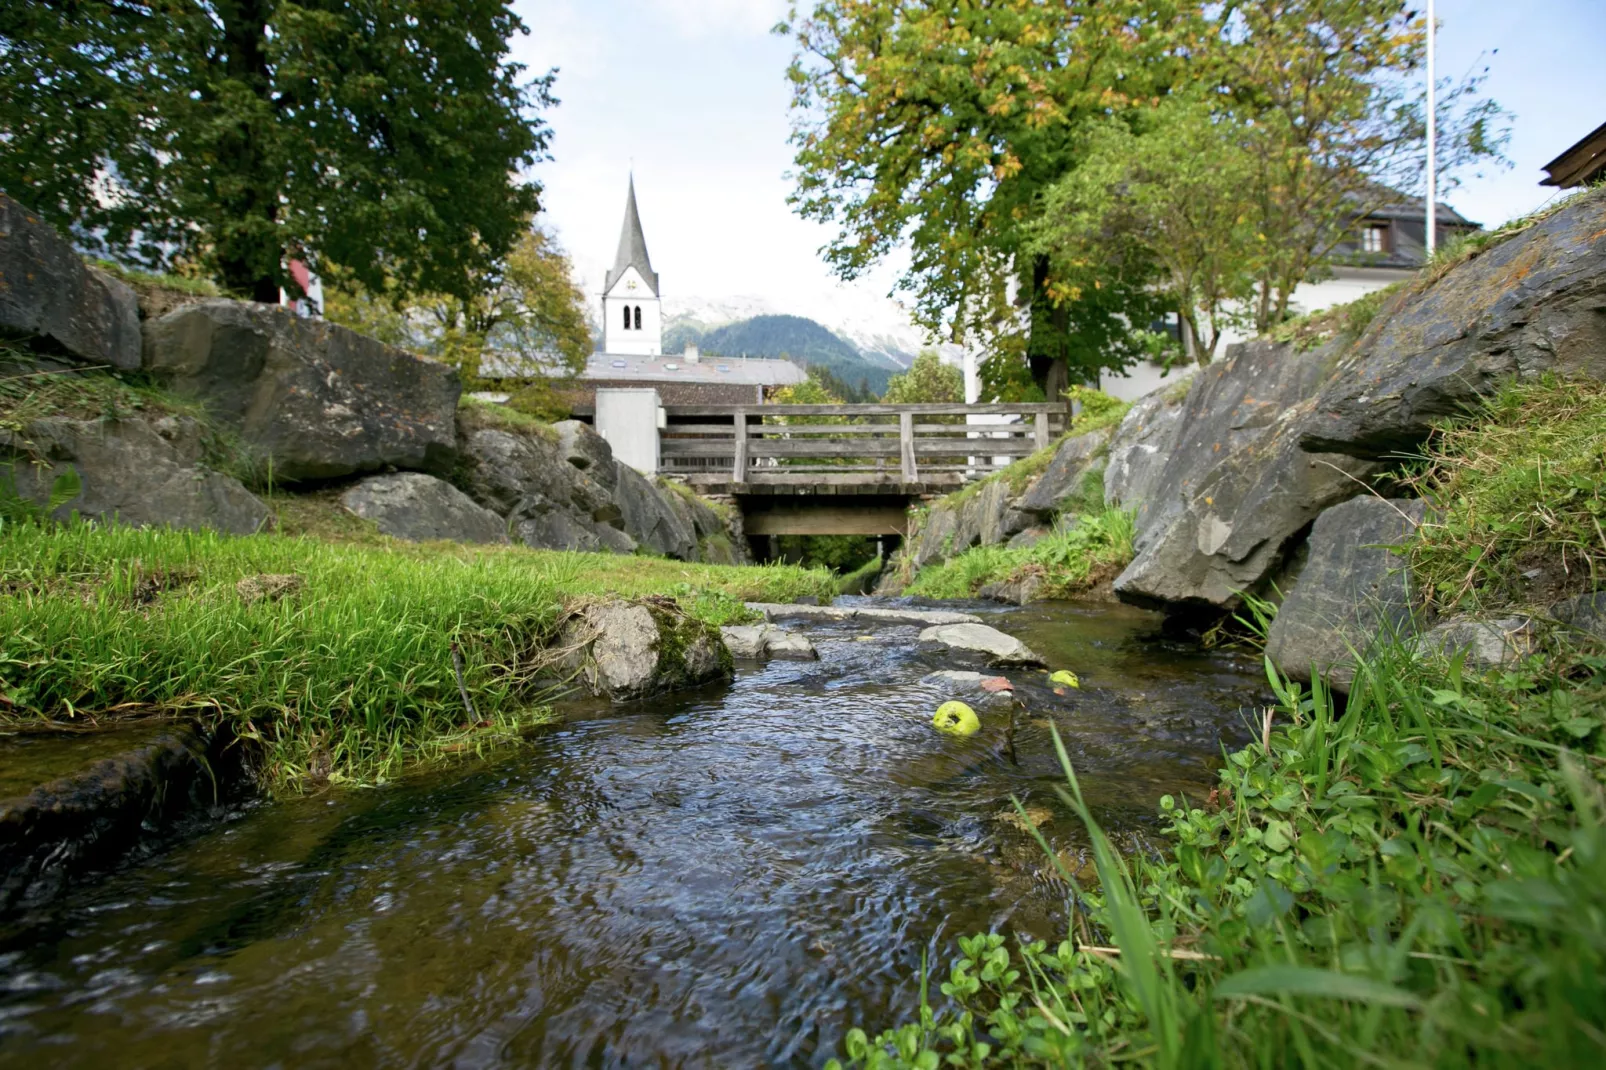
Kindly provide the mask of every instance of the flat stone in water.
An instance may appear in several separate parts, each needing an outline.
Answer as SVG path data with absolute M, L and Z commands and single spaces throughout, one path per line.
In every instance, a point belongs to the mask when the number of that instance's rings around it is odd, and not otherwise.
M 919 639 L 922 646 L 937 646 L 952 650 L 980 654 L 987 657 L 989 665 L 999 666 L 1012 665 L 1043 667 L 1047 663 L 1020 640 L 989 626 L 978 623 L 957 623 L 930 627 L 921 632 Z

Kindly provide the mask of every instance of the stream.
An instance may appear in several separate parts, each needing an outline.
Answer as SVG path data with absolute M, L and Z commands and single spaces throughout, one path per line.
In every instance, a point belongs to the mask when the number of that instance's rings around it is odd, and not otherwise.
M 1064 933 L 1066 888 L 1011 809 L 1011 794 L 1050 818 L 1041 830 L 1073 869 L 1084 862 L 1085 833 L 1053 798 L 1059 775 L 1048 726 L 1057 724 L 1095 814 L 1123 850 L 1147 850 L 1157 837 L 1156 802 L 1163 793 L 1203 798 L 1225 746 L 1241 745 L 1266 685 L 1257 659 L 1199 650 L 1161 637 L 1158 616 L 1111 604 L 1043 603 L 1020 609 L 965 605 L 1081 677 L 1082 689 L 1054 695 L 1041 671 L 1007 670 L 1022 704 L 1010 748 L 1007 710 L 981 708 L 983 731 L 966 740 L 936 734 L 929 719 L 948 691 L 921 679 L 938 669 L 972 667 L 915 649 L 916 628 L 786 623 L 814 639 L 822 660 L 740 666 L 735 684 L 612 709 L 583 709 L 518 746 L 376 787 L 251 805 L 0 927 L 0 1065 L 21 1067 L 682 1066 L 814 1066 L 836 1052 L 846 1028 L 882 1029 L 912 1016 L 923 949 L 943 974 L 958 935 L 989 929 L 1056 940 Z

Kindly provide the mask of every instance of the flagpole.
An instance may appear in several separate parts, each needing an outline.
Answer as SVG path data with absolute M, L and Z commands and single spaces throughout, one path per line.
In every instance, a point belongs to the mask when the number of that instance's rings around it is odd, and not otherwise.
M 1427 0 L 1426 70 L 1427 74 L 1426 117 L 1426 179 L 1425 240 L 1427 256 L 1431 258 L 1436 250 L 1436 144 L 1435 26 L 1434 0 Z

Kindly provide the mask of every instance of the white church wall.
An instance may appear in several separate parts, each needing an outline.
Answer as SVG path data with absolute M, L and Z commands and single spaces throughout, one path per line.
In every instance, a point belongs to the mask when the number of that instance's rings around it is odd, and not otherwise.
M 631 266 L 616 282 L 603 301 L 604 325 L 604 352 L 626 355 L 660 355 L 662 342 L 662 320 L 661 303 L 635 268 Z M 627 330 L 624 325 L 624 310 L 628 306 L 632 311 L 632 326 Z M 641 310 L 641 328 L 634 327 L 634 311 L 637 307 Z

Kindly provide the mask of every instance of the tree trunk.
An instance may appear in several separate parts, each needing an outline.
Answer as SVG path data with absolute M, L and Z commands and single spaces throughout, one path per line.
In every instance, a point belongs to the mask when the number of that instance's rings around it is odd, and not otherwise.
M 274 122 L 270 72 L 266 53 L 268 24 L 274 5 L 273 0 L 219 0 L 215 7 L 223 25 L 222 42 L 223 80 L 246 91 L 218 93 L 216 105 L 233 113 L 220 123 L 222 130 L 217 139 L 214 184 L 220 217 L 214 226 L 215 258 L 224 289 L 259 302 L 277 304 L 284 276 L 283 251 L 276 221 L 282 176 L 272 173 L 268 143 Z

